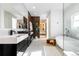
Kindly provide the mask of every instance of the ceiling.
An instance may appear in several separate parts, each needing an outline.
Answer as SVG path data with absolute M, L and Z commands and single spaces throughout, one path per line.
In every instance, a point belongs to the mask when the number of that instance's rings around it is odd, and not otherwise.
M 73 4 L 74 3 L 64 3 L 64 10 L 65 10 Z
M 8 11 L 17 17 L 26 16 L 28 10 L 29 12 L 30 10 L 31 15 L 34 16 L 38 16 L 42 15 L 42 17 L 46 17 L 46 15 L 47 15 L 49 11 L 55 10 L 59 11 L 63 9 L 63 4 L 61 3 L 2 3 L 4 4 L 0 4 L 2 7 L 3 8 L 7 11 Z M 65 8 L 64 6 L 65 10 L 69 5 L 70 7 L 70 3 L 68 4 L 69 3 L 65 4 Z
M 45 14 L 52 10 L 62 10 L 62 5 L 63 7 L 62 3 L 26 3 L 24 4 L 28 11 L 29 10 L 32 16 L 33 15 L 37 15 L 44 14 L 45 12 Z
M 25 16 L 27 15 L 27 11 L 23 4 L 21 3 L 3 3 L 1 4 L 0 4 L 2 8 L 3 9 L 8 12 L 9 12 L 13 15 L 18 18 L 22 18 L 20 17 Z

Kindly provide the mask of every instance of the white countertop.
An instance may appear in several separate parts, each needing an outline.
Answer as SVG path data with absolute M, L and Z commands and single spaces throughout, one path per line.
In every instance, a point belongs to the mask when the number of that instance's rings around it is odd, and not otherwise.
M 16 38 L 17 37 L 8 35 L 6 36 L 0 36 L 0 44 L 16 44 L 17 42 Z
M 0 44 L 16 44 L 20 42 L 29 36 L 27 35 L 29 34 L 16 34 L 14 35 L 10 35 L 0 36 Z
M 28 37 L 28 34 L 21 34 L 23 35 L 19 35 L 17 38 L 17 43 L 21 42 L 23 40 Z

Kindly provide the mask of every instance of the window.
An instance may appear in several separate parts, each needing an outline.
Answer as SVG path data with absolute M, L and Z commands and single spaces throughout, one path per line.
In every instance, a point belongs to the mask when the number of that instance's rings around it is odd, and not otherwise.
M 77 15 L 73 15 L 71 19 L 71 28 L 75 29 L 79 27 L 79 14 L 75 14 Z

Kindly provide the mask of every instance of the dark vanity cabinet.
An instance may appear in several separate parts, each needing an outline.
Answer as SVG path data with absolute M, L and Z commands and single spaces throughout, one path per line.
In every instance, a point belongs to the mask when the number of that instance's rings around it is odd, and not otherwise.
M 17 54 L 19 52 L 23 52 L 24 53 L 29 46 L 32 41 L 31 39 L 33 38 L 30 36 L 29 36 L 22 41 L 17 44 Z
M 16 56 L 17 52 L 16 53 L 17 49 L 16 51 L 17 48 L 17 45 L 15 44 L 0 44 L 0 56 Z

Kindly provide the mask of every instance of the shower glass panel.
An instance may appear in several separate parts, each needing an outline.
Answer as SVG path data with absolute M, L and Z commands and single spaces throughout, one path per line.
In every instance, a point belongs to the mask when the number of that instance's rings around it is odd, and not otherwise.
M 79 3 L 64 3 L 64 54 L 68 56 L 69 55 L 70 56 L 74 56 L 79 55 Z

